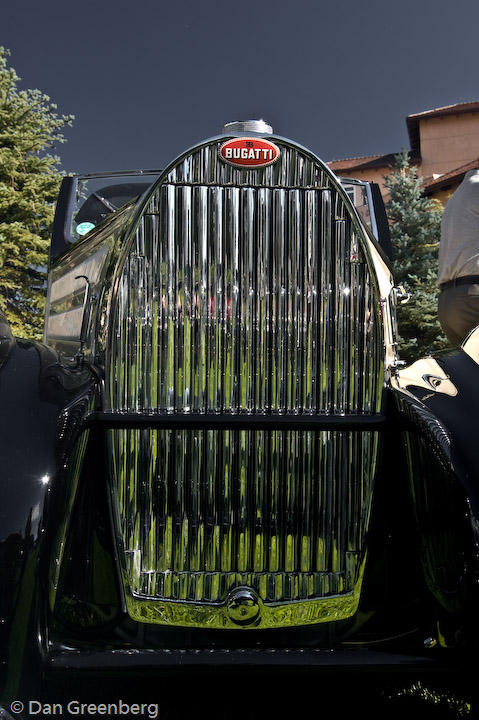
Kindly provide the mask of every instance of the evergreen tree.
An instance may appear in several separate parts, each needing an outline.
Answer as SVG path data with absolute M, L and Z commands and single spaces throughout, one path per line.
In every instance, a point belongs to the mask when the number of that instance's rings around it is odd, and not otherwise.
M 396 162 L 392 173 L 385 178 L 385 185 L 391 195 L 386 207 L 391 228 L 391 236 L 393 247 L 394 276 L 396 285 L 402 285 L 412 296 L 406 304 L 398 304 L 399 356 L 408 363 L 447 346 L 447 341 L 443 334 L 438 321 L 437 310 L 438 289 L 437 284 L 438 254 L 442 208 L 439 202 L 425 198 L 422 194 L 422 182 L 414 166 L 410 166 L 407 151 L 395 157 Z
M 56 143 L 65 142 L 60 130 L 72 121 L 72 116 L 58 115 L 55 106 L 45 94 L 38 90 L 18 90 L 19 78 L 14 69 L 8 66 L 8 51 L 0 46 L 0 310 L 4 311 L 14 334 L 22 337 L 41 338 L 43 324 L 45 279 L 50 234 L 60 177 L 57 167 L 60 159 L 49 152 Z

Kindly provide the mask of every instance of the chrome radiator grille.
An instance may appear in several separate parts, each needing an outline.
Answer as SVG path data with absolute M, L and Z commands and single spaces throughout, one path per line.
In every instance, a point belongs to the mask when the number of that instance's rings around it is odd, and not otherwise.
M 144 212 L 121 271 L 114 310 L 108 365 L 109 407 L 116 411 L 145 411 L 179 414 L 371 414 L 379 411 L 383 376 L 383 344 L 376 292 L 361 238 L 335 182 L 326 169 L 295 148 L 282 147 L 282 159 L 263 170 L 242 171 L 223 164 L 217 159 L 217 142 L 197 150 L 176 166 L 157 188 Z M 223 602 L 229 589 L 244 584 L 254 587 L 265 602 L 292 601 L 351 592 L 357 579 L 370 503 L 377 446 L 375 433 L 293 431 L 117 430 L 111 432 L 116 509 L 130 590 L 140 597 L 213 603 Z

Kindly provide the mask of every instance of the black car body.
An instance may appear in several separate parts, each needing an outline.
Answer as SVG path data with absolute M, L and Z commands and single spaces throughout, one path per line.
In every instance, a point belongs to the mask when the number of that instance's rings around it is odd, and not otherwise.
M 395 307 L 398 295 L 391 276 L 387 223 L 377 186 L 339 179 L 313 153 L 256 125 L 235 126 L 185 152 L 164 170 L 65 178 L 58 203 L 50 257 L 45 344 L 15 340 L 3 323 L 0 348 L 0 389 L 3 416 L 0 538 L 2 701 L 39 694 L 68 677 L 149 675 L 205 668 L 374 667 L 429 667 L 475 642 L 478 513 L 476 411 L 478 406 L 479 336 L 474 331 L 462 348 L 403 367 L 396 353 Z M 224 161 L 220 148 L 233 139 L 253 150 L 259 139 L 275 145 L 280 152 L 273 164 L 244 168 Z

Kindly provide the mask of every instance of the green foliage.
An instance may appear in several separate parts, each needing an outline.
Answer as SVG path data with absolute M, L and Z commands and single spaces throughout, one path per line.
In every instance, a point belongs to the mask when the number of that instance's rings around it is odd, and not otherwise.
M 55 144 L 65 141 L 60 129 L 72 122 L 73 116 L 57 115 L 56 106 L 39 90 L 18 90 L 19 78 L 14 69 L 8 66 L 8 51 L 0 46 L 0 310 L 4 311 L 14 334 L 23 337 L 40 338 L 43 324 L 45 279 L 50 234 L 60 177 L 57 167 L 59 158 L 49 153 Z
M 439 324 L 437 313 L 438 290 L 437 286 L 438 256 L 442 210 L 440 203 L 426 198 L 421 193 L 422 182 L 414 166 L 410 166 L 407 153 L 396 155 L 396 163 L 392 172 L 385 180 L 385 185 L 391 195 L 386 207 L 391 227 L 391 236 L 394 254 L 394 276 L 396 285 L 403 285 L 412 296 L 408 303 L 398 306 L 399 354 L 408 363 L 446 347 L 447 343 Z
M 472 717 L 472 707 L 469 701 L 459 696 L 452 690 L 447 688 L 439 690 L 426 687 L 420 680 L 412 683 L 409 687 L 404 688 L 388 696 L 388 699 L 402 698 L 409 699 L 416 698 L 426 706 L 423 710 L 418 708 L 418 716 L 425 717 L 429 715 L 426 710 L 427 707 L 449 711 L 447 715 L 442 713 L 439 717 L 463 718 Z M 417 706 L 406 705 L 405 709 L 411 710 Z M 438 717 L 438 714 L 434 713 L 434 717 Z

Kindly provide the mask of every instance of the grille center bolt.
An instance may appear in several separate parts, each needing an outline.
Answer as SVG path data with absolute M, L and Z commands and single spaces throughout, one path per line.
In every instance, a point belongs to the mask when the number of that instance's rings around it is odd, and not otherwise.
M 259 597 L 255 591 L 248 587 L 238 587 L 231 591 L 226 603 L 226 611 L 229 619 L 237 625 L 242 626 L 252 625 L 258 618 L 261 610 Z

